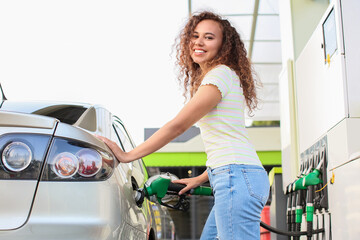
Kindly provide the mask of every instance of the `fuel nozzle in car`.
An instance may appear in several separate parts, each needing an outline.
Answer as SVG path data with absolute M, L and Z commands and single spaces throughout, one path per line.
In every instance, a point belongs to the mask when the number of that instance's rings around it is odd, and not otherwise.
M 212 195 L 212 191 L 210 187 L 206 187 L 200 186 L 196 188 L 192 189 L 184 194 L 180 195 L 178 194 L 186 185 L 182 184 L 178 184 L 172 183 L 172 179 L 173 180 L 179 179 L 175 175 L 168 173 L 164 174 L 156 175 L 147 180 L 143 188 L 137 189 L 135 193 L 135 200 L 138 206 L 141 206 L 146 196 L 151 201 L 156 201 L 162 205 L 171 208 L 179 210 L 186 211 L 189 209 L 189 203 L 187 199 L 187 194 L 195 195 L 199 195 L 208 196 Z M 171 204 L 168 202 L 173 202 L 177 202 L 175 204 Z

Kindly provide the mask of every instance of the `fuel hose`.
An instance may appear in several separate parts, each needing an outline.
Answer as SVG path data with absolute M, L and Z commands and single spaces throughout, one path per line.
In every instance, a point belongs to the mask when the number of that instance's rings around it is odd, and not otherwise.
M 269 225 L 268 225 L 261 221 L 260 224 L 260 226 L 267 230 L 277 234 L 288 236 L 299 237 L 305 235 L 309 234 L 308 233 L 307 231 L 296 232 L 292 232 L 280 230 Z M 312 234 L 316 234 L 323 233 L 324 231 L 323 227 L 322 229 L 312 230 Z

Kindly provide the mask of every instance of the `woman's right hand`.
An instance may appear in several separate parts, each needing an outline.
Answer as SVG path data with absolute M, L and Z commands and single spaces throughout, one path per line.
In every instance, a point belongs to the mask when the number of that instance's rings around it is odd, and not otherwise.
M 105 137 L 97 135 L 94 135 L 98 138 L 104 142 L 111 150 L 119 162 L 126 163 L 132 162 L 131 161 L 128 157 L 128 153 L 124 152 L 115 142 Z

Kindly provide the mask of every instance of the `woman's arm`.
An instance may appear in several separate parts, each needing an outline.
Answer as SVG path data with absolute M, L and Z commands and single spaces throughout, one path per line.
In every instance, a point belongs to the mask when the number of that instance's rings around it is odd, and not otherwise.
M 143 157 L 157 151 L 192 126 L 205 115 L 213 109 L 221 100 L 221 94 L 217 87 L 213 85 L 200 86 L 196 93 L 192 98 L 171 121 L 168 122 L 143 143 L 129 152 L 123 152 L 115 142 L 103 137 L 98 137 L 101 139 L 108 145 L 120 162 L 130 162 Z

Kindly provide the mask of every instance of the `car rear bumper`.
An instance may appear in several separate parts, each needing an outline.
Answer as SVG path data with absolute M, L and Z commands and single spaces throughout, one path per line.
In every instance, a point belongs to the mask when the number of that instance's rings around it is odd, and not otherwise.
M 22 227 L 15 230 L 10 230 L 0 231 L 0 239 L 15 240 L 21 240 L 25 239 L 30 240 L 42 240 L 49 239 L 47 240 L 66 239 L 70 240 L 93 239 L 118 239 L 121 228 L 119 225 L 119 231 L 117 232 L 110 233 L 111 229 L 107 225 L 106 223 L 99 221 L 99 219 L 87 219 L 89 220 L 71 218 L 71 219 L 52 217 L 50 222 L 49 219 L 32 218 Z
M 26 222 L 19 228 L 0 231 L 0 239 L 13 240 L 21 239 L 34 240 L 49 240 L 53 239 L 80 240 L 100 240 L 121 239 L 120 237 L 126 235 L 131 235 L 134 228 L 129 226 L 126 220 L 127 216 L 126 212 L 130 210 L 126 201 L 121 200 L 122 191 L 113 176 L 106 181 L 98 182 L 40 182 L 29 216 Z M 21 201 L 20 197 L 13 201 Z M 146 237 L 144 232 L 142 240 Z M 16 202 L 12 206 L 16 206 Z

